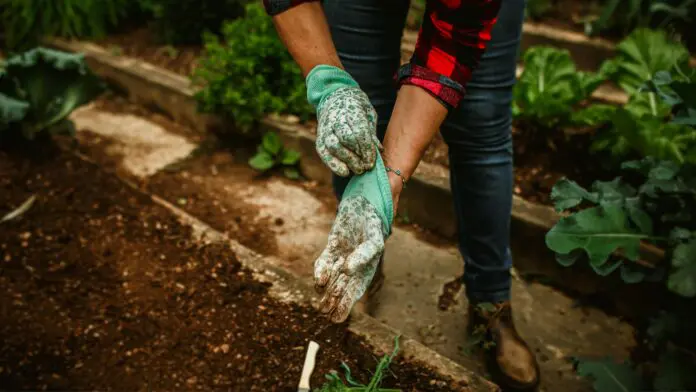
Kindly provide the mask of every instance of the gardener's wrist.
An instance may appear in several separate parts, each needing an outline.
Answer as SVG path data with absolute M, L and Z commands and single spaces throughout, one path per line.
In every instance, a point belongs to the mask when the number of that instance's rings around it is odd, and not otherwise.
M 404 186 L 403 182 L 401 177 L 392 172 L 388 172 L 388 177 L 390 185 L 392 197 L 393 209 L 394 217 L 396 214 L 398 207 L 399 198 Z

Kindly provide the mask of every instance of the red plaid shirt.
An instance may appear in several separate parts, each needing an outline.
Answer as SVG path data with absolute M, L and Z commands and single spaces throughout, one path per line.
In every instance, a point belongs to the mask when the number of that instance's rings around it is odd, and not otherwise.
M 456 107 L 464 94 L 466 85 L 471 78 L 472 73 L 476 68 L 490 38 L 491 29 L 496 22 L 501 0 L 428 0 L 424 20 L 420 30 L 414 53 L 409 63 L 401 66 L 397 73 L 396 79 L 400 85 L 407 84 L 419 86 L 429 92 L 449 108 Z M 264 5 L 269 15 L 275 15 L 299 4 L 315 0 L 264 0 Z

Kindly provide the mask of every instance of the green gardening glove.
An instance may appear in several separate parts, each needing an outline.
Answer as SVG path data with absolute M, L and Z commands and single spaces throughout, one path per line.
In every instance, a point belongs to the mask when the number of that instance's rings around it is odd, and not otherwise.
M 378 153 L 375 168 L 361 175 L 354 176 L 349 183 L 343 196 L 336 219 L 330 232 L 327 246 L 314 264 L 315 286 L 323 296 L 320 307 L 323 313 L 328 314 L 332 322 L 339 323 L 346 320 L 355 304 L 364 295 L 373 279 L 383 253 L 386 240 L 390 234 L 393 221 L 393 207 L 391 190 L 382 158 Z
M 333 173 L 340 176 L 347 177 L 350 173 L 361 174 L 373 167 L 381 145 L 376 134 L 377 114 L 368 97 L 360 88 L 357 82 L 345 71 L 337 67 L 326 65 L 319 65 L 312 69 L 306 79 L 308 100 L 316 108 L 318 121 L 316 149 L 320 157 Z

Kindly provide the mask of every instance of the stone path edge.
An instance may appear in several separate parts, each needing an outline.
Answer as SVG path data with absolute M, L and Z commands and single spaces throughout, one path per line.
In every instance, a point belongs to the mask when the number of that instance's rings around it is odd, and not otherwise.
M 213 131 L 235 133 L 231 125 L 217 116 L 199 113 L 194 96 L 195 91 L 188 78 L 151 64 L 131 57 L 113 55 L 106 49 L 95 44 L 78 41 L 52 38 L 45 41 L 45 45 L 60 50 L 84 54 L 87 62 L 94 72 L 128 96 L 131 101 L 161 110 L 178 122 L 201 134 Z M 408 217 L 409 221 L 449 238 L 454 238 L 457 231 L 448 171 L 442 166 L 421 162 L 400 199 L 399 213 Z M 304 126 L 291 123 L 277 116 L 269 115 L 260 121 L 261 129 L 277 131 L 285 144 L 301 153 L 300 170 L 305 177 L 323 184 L 331 184 L 331 174 L 314 151 L 315 135 Z M 542 236 L 562 217 L 553 208 L 526 200 L 514 194 L 513 199 L 512 221 L 513 237 L 516 230 L 537 233 Z M 664 251 L 651 245 L 642 244 L 640 264 L 652 267 L 664 259 Z
M 270 296 L 282 302 L 309 305 L 316 308 L 318 301 L 310 279 L 301 277 L 280 266 L 280 262 L 273 262 L 274 256 L 263 256 L 246 247 L 235 240 L 216 230 L 206 223 L 157 195 L 146 191 L 130 180 L 109 169 L 100 168 L 117 176 L 126 186 L 148 197 L 156 204 L 164 208 L 176 216 L 181 223 L 191 227 L 194 238 L 206 243 L 224 243 L 228 244 L 240 263 L 254 274 L 258 281 L 273 283 L 268 291 Z M 399 344 L 400 350 L 398 355 L 410 362 L 422 365 L 439 375 L 467 385 L 467 391 L 476 392 L 495 392 L 501 390 L 497 385 L 468 369 L 372 317 L 354 308 L 346 329 L 351 333 L 362 338 L 378 352 L 387 353 L 392 351 L 395 336 L 400 335 Z M 101 166 L 88 156 L 65 147 L 67 151 L 80 159 L 96 166 Z

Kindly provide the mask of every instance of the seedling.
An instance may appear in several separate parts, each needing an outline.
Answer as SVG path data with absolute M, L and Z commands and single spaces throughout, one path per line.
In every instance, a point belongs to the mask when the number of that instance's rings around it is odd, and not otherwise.
M 401 389 L 390 389 L 380 388 L 385 373 L 395 357 L 399 349 L 399 335 L 395 339 L 395 346 L 393 352 L 381 358 L 371 379 L 368 385 L 360 384 L 352 377 L 350 369 L 347 364 L 343 363 L 341 365 L 347 385 L 342 380 L 337 371 L 333 371 L 325 376 L 328 382 L 323 385 L 319 392 L 348 392 L 353 391 L 358 392 L 401 392 Z
M 283 172 L 286 177 L 290 179 L 296 180 L 300 178 L 300 174 L 296 167 L 301 155 L 299 152 L 284 147 L 280 138 L 275 132 L 267 132 L 263 137 L 262 142 L 257 149 L 257 153 L 248 162 L 251 167 L 262 172 L 266 172 L 279 166 L 283 168 Z

